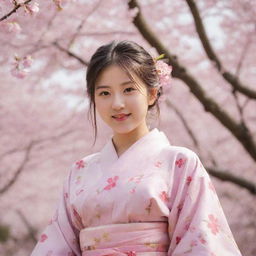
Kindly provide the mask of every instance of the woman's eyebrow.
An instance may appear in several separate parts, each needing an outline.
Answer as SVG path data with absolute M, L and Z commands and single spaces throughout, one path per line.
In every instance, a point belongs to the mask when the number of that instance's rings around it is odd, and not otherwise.
M 95 90 L 101 89 L 104 88 L 110 88 L 110 86 L 106 85 L 100 85 L 96 86 Z M 123 82 L 119 85 L 121 85 L 123 86 L 131 83 L 135 83 L 131 80 Z

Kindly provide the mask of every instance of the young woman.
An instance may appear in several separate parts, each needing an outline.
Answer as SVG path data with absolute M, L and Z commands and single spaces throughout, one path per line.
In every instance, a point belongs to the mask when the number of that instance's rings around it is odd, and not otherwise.
M 73 164 L 70 172 L 64 183 L 63 194 L 55 214 L 51 221 L 42 234 L 31 256 L 69 256 L 73 255 L 92 256 L 130 255 L 147 256 L 179 256 L 183 255 L 198 256 L 237 256 L 241 254 L 235 242 L 211 181 L 197 154 L 188 148 L 171 145 L 164 133 L 156 128 L 149 130 L 146 119 L 149 110 L 158 105 L 158 99 L 161 94 L 162 70 L 157 70 L 155 61 L 144 48 L 131 41 L 114 41 L 97 49 L 90 61 L 87 71 L 87 90 L 93 112 L 95 132 L 97 134 L 96 120 L 95 116 L 96 112 L 113 131 L 113 135 L 108 141 L 101 151 L 87 156 Z

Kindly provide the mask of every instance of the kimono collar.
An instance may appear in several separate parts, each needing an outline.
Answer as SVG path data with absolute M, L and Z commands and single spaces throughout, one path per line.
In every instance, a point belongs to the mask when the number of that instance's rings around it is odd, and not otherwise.
M 170 143 L 164 132 L 160 131 L 156 128 L 154 128 L 134 143 L 124 152 L 118 157 L 118 155 L 115 148 L 112 140 L 113 136 L 110 138 L 100 152 L 100 159 L 101 165 L 105 167 L 103 168 L 107 168 L 109 167 L 113 164 L 120 161 L 120 160 L 124 160 L 128 158 L 137 154 L 141 154 L 146 155 L 151 154 L 158 151 L 162 148 L 167 146 L 171 144 Z

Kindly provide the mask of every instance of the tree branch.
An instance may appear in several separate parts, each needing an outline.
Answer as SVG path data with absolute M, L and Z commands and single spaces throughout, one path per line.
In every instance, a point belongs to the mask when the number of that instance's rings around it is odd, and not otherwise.
M 98 8 L 103 0 L 99 0 L 89 13 L 81 22 L 78 27 L 75 34 L 71 37 L 69 44 L 68 42 L 68 48 L 67 46 L 68 50 L 74 42 L 79 32 L 80 31 L 81 31 L 86 21 Z
M 30 143 L 26 148 L 25 156 L 21 164 L 17 170 L 14 175 L 9 182 L 5 185 L 4 186 L 3 188 L 0 188 L 0 194 L 2 194 L 6 192 L 14 183 L 17 179 L 17 178 L 24 168 L 24 167 L 27 162 L 29 158 L 30 152 L 34 143 L 32 142 L 30 142 Z
M 20 217 L 25 226 L 27 227 L 28 233 L 29 238 L 35 243 L 37 242 L 36 234 L 36 230 L 33 228 L 24 215 L 20 210 L 16 210 L 17 213 Z
M 225 70 L 221 62 L 215 53 L 208 38 L 197 7 L 196 3 L 192 0 L 186 0 L 192 14 L 197 32 L 201 42 L 205 51 L 205 52 L 210 60 L 215 63 L 215 66 L 224 79 L 233 87 L 233 89 L 238 91 L 243 94 L 252 99 L 256 99 L 256 91 L 255 91 L 251 89 L 247 86 L 243 84 L 242 83 L 237 76 Z
M 212 99 L 206 95 L 198 81 L 187 71 L 185 67 L 180 64 L 176 56 L 171 54 L 154 33 L 150 29 L 141 13 L 140 8 L 136 0 L 130 0 L 128 3 L 130 9 L 137 7 L 139 11 L 138 12 L 133 21 L 134 25 L 137 27 L 141 34 L 149 44 L 157 50 L 159 54 L 165 53 L 166 58 L 169 58 L 169 63 L 173 66 L 172 76 L 178 78 L 184 82 L 190 89 L 190 91 L 194 94 L 204 107 L 206 111 L 212 113 L 234 136 L 243 146 L 244 148 L 256 162 L 256 146 L 250 133 L 242 123 L 238 123 L 226 112 Z
M 59 49 L 60 50 L 64 52 L 68 55 L 76 59 L 82 64 L 86 66 L 88 66 L 89 63 L 81 58 L 75 54 L 59 45 L 57 41 L 53 42 L 53 45 Z
M 244 188 L 248 190 L 251 194 L 256 195 L 256 185 L 253 183 L 247 180 L 234 175 L 231 173 L 227 171 L 221 170 L 217 168 L 213 167 L 206 167 L 207 172 L 212 176 L 222 181 L 227 181 L 232 183 L 242 188 Z M 194 143 L 195 147 L 199 149 L 199 144 L 191 129 L 182 115 L 172 104 L 168 99 L 167 102 L 166 100 L 167 106 L 174 108 L 175 111 L 183 123 L 186 130 L 191 137 Z M 217 165 L 216 161 L 213 161 L 213 165 Z
M 205 168 L 209 174 L 223 181 L 228 181 L 237 185 L 248 190 L 251 194 L 256 195 L 256 185 L 250 181 L 247 180 L 240 177 L 236 176 L 232 174 L 227 171 L 222 170 L 210 167 L 207 167 Z
M 195 147 L 199 149 L 199 144 L 193 132 L 190 128 L 188 124 L 184 118 L 179 110 L 172 104 L 170 100 L 168 100 L 167 98 L 166 103 L 168 107 L 172 107 L 180 119 L 182 123 L 183 124 L 185 129 L 191 138 L 195 146 Z
M 9 13 L 5 15 L 1 18 L 0 17 L 0 22 L 6 19 L 14 13 L 21 7 L 24 5 L 25 5 L 32 1 L 33 0 L 28 0 L 23 3 L 21 4 L 16 4 L 16 3 L 15 1 L 15 6 Z
M 11 180 L 1 188 L 0 189 L 0 195 L 5 193 L 16 181 L 18 177 L 21 173 L 25 167 L 26 164 L 29 160 L 30 153 L 33 148 L 34 147 L 39 144 L 46 141 L 52 141 L 58 139 L 71 133 L 75 132 L 77 131 L 65 131 L 57 135 L 56 135 L 42 139 L 35 140 L 30 142 L 29 145 L 22 149 L 25 150 L 25 156 L 21 164 L 18 168 Z M 13 153 L 21 150 L 13 150 L 7 151 Z M 2 156 L 6 155 L 6 153 L 2 155 Z

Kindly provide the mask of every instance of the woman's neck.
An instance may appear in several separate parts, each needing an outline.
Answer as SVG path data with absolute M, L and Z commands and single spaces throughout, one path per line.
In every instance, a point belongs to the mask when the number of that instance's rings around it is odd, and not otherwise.
M 112 139 L 113 143 L 117 153 L 118 157 L 124 152 L 133 144 L 138 140 L 149 132 L 149 130 L 147 126 L 142 129 L 136 129 L 128 133 L 124 134 L 115 133 Z

